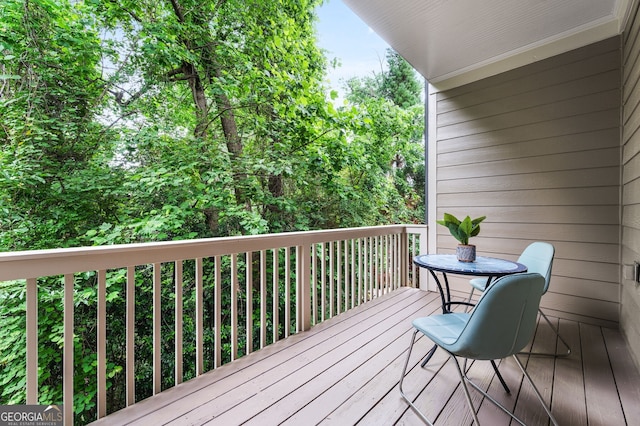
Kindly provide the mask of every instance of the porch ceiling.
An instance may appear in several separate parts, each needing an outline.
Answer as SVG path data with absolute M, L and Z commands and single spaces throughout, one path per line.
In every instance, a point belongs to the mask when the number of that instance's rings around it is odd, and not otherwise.
M 393 0 L 343 0 L 353 11 L 410 63 L 434 86 L 444 89 L 468 83 L 590 44 L 620 34 L 635 0 Z

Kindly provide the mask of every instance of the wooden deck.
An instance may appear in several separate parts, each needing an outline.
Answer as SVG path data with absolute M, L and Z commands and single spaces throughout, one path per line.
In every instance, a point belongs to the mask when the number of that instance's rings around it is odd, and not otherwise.
M 422 424 L 400 397 L 397 386 L 412 331 L 411 322 L 413 318 L 439 312 L 440 302 L 438 294 L 404 288 L 373 301 L 259 351 L 102 419 L 96 424 L 183 425 L 312 425 L 367 425 Z M 572 355 L 563 358 L 523 357 L 523 361 L 541 393 L 552 400 L 552 411 L 561 425 L 634 425 L 640 418 L 640 376 L 628 353 L 622 335 L 616 330 L 562 320 L 559 324 L 561 334 L 572 346 Z M 436 425 L 470 425 L 472 421 L 454 367 L 444 352 L 439 349 L 425 369 L 419 366 L 420 359 L 432 344 L 424 336 L 416 343 L 410 363 L 411 369 L 405 380 L 405 389 Z M 488 362 L 477 362 L 471 367 L 470 376 L 489 389 L 489 393 L 508 406 L 529 425 L 548 425 L 548 419 L 512 359 L 501 360 L 499 368 L 513 392 L 509 395 L 503 391 Z M 510 418 L 487 402 L 482 403 L 478 393 L 470 390 L 479 411 L 480 423 L 490 425 L 508 425 Z M 555 336 L 543 320 L 533 341 L 533 350 L 553 350 L 556 342 Z

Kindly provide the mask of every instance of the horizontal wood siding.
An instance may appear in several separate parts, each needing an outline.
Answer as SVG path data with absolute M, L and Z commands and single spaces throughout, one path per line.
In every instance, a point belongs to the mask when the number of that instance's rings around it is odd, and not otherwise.
M 620 319 L 622 332 L 629 344 L 629 347 L 636 364 L 640 366 L 640 296 L 640 286 L 633 281 L 632 265 L 636 261 L 640 261 L 640 16 L 636 13 L 635 19 L 631 19 L 623 38 L 623 99 L 622 164 L 622 256 L 623 272 L 621 282 L 621 308 Z
M 487 216 L 480 235 L 472 240 L 480 255 L 504 257 L 515 260 L 526 246 L 533 241 L 549 241 L 556 249 L 551 285 L 542 302 L 543 309 L 554 316 L 601 325 L 618 326 L 620 304 L 620 202 L 621 40 L 616 37 L 499 75 L 446 91 L 433 94 L 436 98 L 436 214 L 439 219 L 446 211 L 458 215 Z M 443 226 L 437 229 L 437 252 L 453 252 L 457 243 Z M 468 280 L 461 277 L 452 279 L 452 287 L 457 295 L 469 294 Z M 636 157 L 635 180 L 640 170 L 640 155 Z M 635 215 L 636 229 L 640 229 L 640 216 Z

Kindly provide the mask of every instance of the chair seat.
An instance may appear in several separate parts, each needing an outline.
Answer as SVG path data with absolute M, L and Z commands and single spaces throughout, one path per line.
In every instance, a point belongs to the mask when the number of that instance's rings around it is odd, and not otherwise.
M 435 315 L 415 319 L 412 323 L 415 328 L 419 330 L 440 346 L 445 345 L 452 345 L 457 340 L 470 317 L 470 313 L 447 313 L 449 314 Z
M 476 289 L 482 292 L 486 291 L 487 283 L 487 279 L 485 278 L 474 278 L 469 281 L 470 285 Z

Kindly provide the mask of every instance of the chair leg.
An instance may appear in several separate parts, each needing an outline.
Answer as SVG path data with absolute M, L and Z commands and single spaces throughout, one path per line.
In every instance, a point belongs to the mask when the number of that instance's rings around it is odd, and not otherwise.
M 424 368 L 425 366 L 431 358 L 437 349 L 437 345 L 435 343 L 433 346 L 425 356 L 421 364 L 421 367 Z
M 475 383 L 465 374 L 464 377 L 464 382 L 468 383 L 476 390 L 485 397 L 488 401 L 492 403 L 523 426 L 527 425 L 517 417 L 505 407 Z M 476 419 L 476 424 L 479 425 L 479 423 Z
M 544 318 L 547 323 L 551 328 L 559 339 L 567 349 L 567 351 L 562 353 L 555 352 L 555 353 L 526 352 L 520 352 L 520 354 L 527 355 L 537 356 L 560 357 L 566 357 L 570 355 L 571 349 L 567 342 L 562 338 L 557 329 L 550 321 L 546 315 L 545 315 L 541 309 L 538 310 L 542 318 Z
M 513 357 L 529 383 L 532 387 L 537 397 L 550 419 L 552 423 L 556 426 L 558 426 L 558 423 L 545 403 L 540 393 L 530 377 L 523 366 L 520 361 L 514 353 Z
M 434 425 L 426 417 L 413 403 L 407 396 L 404 392 L 403 387 L 403 382 L 411 355 L 412 349 L 414 345 L 416 336 L 419 330 L 415 329 L 413 334 L 411 338 L 411 342 L 408 350 L 407 357 L 405 361 L 401 376 L 399 383 L 399 387 L 400 393 L 402 397 L 409 405 L 415 412 L 427 425 L 432 426 Z
M 457 359 L 453 354 L 449 353 L 450 356 L 454 362 L 456 366 L 466 399 L 473 418 L 476 425 L 480 425 L 477 416 L 475 408 L 472 402 L 471 398 L 466 382 L 470 380 L 467 377 L 465 372 L 463 372 Z M 465 367 L 466 365 L 466 359 L 465 361 Z
M 495 362 L 495 360 L 491 360 L 491 363 L 495 373 L 507 394 L 510 394 L 510 390 L 504 379 L 501 374 Z
M 471 300 L 474 293 L 475 288 L 472 286 L 471 285 L 471 290 L 469 296 L 467 300 L 467 303 L 471 304 Z M 469 305 L 466 306 L 464 311 L 465 313 L 468 312 Z
M 463 384 L 468 383 L 488 400 L 520 424 L 526 426 L 526 424 L 500 403 L 475 383 L 467 376 L 466 372 L 463 374 L 456 359 L 456 363 L 459 371 L 462 375 Z M 543 405 L 553 424 L 556 426 L 558 425 L 555 419 L 547 408 L 539 392 L 526 372 L 518 359 L 514 356 L 519 367 L 526 377 L 529 382 L 532 386 L 539 400 Z M 473 413 L 474 420 L 478 426 L 479 423 L 475 414 L 475 409 L 468 394 L 468 389 L 465 385 L 465 392 L 467 399 L 467 401 Z M 455 359 L 456 356 L 450 355 Z

